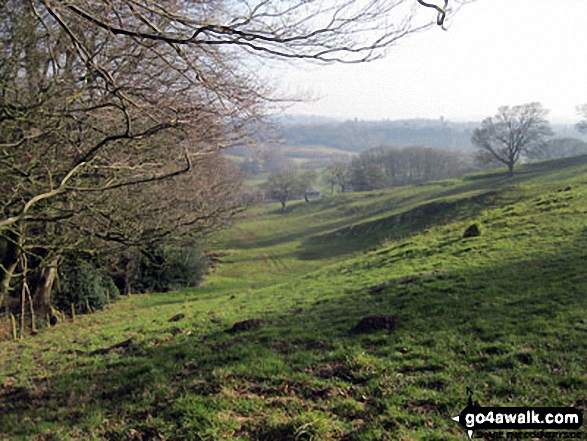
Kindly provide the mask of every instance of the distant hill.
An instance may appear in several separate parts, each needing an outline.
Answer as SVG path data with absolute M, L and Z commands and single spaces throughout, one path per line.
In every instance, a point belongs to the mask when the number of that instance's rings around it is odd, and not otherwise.
M 474 152 L 476 148 L 471 144 L 471 137 L 474 130 L 480 126 L 481 122 L 454 122 L 440 118 L 435 120 L 429 119 L 390 120 L 382 121 L 342 120 L 313 115 L 281 115 L 270 118 L 273 131 L 269 142 L 265 139 L 254 149 L 242 146 L 229 149 L 224 153 L 237 163 L 245 170 L 253 174 L 270 171 L 281 168 L 286 164 L 294 164 L 301 168 L 319 168 L 335 162 L 347 162 L 354 156 L 364 151 L 379 147 L 401 148 L 419 146 L 468 153 Z M 573 124 L 551 124 L 557 138 L 577 138 L 587 142 L 587 136 L 576 131 Z
M 426 119 L 397 120 L 393 121 L 334 120 L 321 117 L 288 115 L 281 118 L 281 136 L 285 145 L 291 147 L 317 146 L 318 145 L 357 153 L 371 148 L 384 146 L 401 148 L 418 145 L 449 150 L 470 151 L 474 149 L 470 140 L 474 129 L 480 126 L 480 122 L 453 122 L 441 118 L 436 120 Z M 587 140 L 585 136 L 578 133 L 572 125 L 552 124 L 553 129 L 558 137 L 576 137 L 580 139 Z
M 440 120 L 365 121 L 354 120 L 350 121 L 320 121 L 288 123 L 286 119 L 282 125 L 281 134 L 285 145 L 295 145 L 299 146 L 318 145 L 354 152 L 359 152 L 376 147 L 385 146 L 398 148 L 419 145 L 435 148 L 466 151 L 471 150 L 470 136 L 478 123 L 456 123 Z

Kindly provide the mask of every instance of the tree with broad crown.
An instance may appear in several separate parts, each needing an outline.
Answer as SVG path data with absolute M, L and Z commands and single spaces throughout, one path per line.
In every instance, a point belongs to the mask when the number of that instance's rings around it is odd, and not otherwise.
M 482 123 L 482 127 L 474 130 L 471 142 L 479 148 L 481 159 L 496 160 L 506 165 L 510 176 L 514 174 L 514 167 L 522 155 L 540 146 L 545 138 L 553 134 L 548 121 L 545 118 L 549 111 L 543 108 L 541 103 L 535 102 L 512 107 L 508 106 L 500 107 L 496 115 L 485 119 Z
M 267 191 L 270 198 L 278 200 L 281 204 L 282 208 L 282 212 L 286 212 L 286 205 L 288 201 L 303 194 L 304 192 L 303 185 L 300 173 L 299 173 L 294 170 L 286 170 L 281 172 L 271 174 L 263 185 L 263 188 Z
M 346 163 L 339 162 L 337 163 L 331 164 L 323 170 L 322 175 L 323 181 L 331 187 L 331 193 L 334 195 L 335 187 L 339 187 L 341 192 L 343 192 L 351 185 L 352 177 L 351 169 L 350 165 Z

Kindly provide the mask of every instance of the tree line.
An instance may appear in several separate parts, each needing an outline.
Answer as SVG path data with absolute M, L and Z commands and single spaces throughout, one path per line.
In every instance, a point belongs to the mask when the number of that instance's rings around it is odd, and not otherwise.
M 329 189 L 330 193 L 350 191 L 365 191 L 403 185 L 417 184 L 428 181 L 456 177 L 476 169 L 468 157 L 455 152 L 422 147 L 411 147 L 403 149 L 381 148 L 364 151 L 348 163 L 334 163 L 318 171 L 314 170 L 297 171 L 291 168 L 269 174 L 268 179 L 259 187 L 265 192 L 266 198 L 277 200 L 282 204 L 282 211 L 285 211 L 287 202 L 294 199 L 303 199 L 309 201 L 308 192 L 316 193 L 314 186 L 319 182 Z
M 354 190 L 359 191 L 378 189 L 396 186 L 415 184 L 433 180 L 447 179 L 460 176 L 475 169 L 467 156 L 456 152 L 416 146 L 399 150 L 386 148 L 379 148 L 365 152 L 352 160 L 350 164 L 350 184 Z
M 284 212 L 288 200 L 299 199 L 306 194 L 317 183 L 317 178 L 330 192 L 365 191 L 422 183 L 428 181 L 455 178 L 474 171 L 502 166 L 506 166 L 508 175 L 513 175 L 516 164 L 522 160 L 530 161 L 554 159 L 587 154 L 587 143 L 575 138 L 554 138 L 550 124 L 546 118 L 548 111 L 538 102 L 520 105 L 499 107 L 497 114 L 482 121 L 481 125 L 472 131 L 471 142 L 477 149 L 474 154 L 419 146 L 398 149 L 383 147 L 366 150 L 348 162 L 336 162 L 318 171 L 296 172 L 291 165 L 272 173 L 262 187 L 270 199 L 278 199 Z M 577 107 L 578 113 L 586 118 L 575 125 L 579 132 L 587 133 L 587 105 Z
M 280 99 L 257 76 L 258 64 L 269 59 L 364 62 L 381 56 L 386 48 L 408 33 L 430 27 L 432 23 L 415 24 L 409 20 L 413 12 L 408 0 L 364 0 L 326 4 L 320 2 L 264 0 L 250 2 L 166 0 L 75 1 L 7 0 L 0 3 L 0 309 L 20 318 L 20 333 L 24 331 L 26 314 L 31 327 L 42 320 L 53 321 L 59 295 L 71 300 L 71 312 L 94 309 L 89 301 L 77 298 L 82 286 L 93 286 L 107 297 L 113 297 L 113 282 L 122 291 L 160 290 L 171 286 L 181 274 L 197 274 L 201 259 L 193 254 L 206 234 L 224 225 L 242 205 L 239 198 L 240 172 L 219 154 L 228 147 L 246 144 L 256 132 L 268 104 Z M 180 283 L 193 283 L 192 276 Z
M 195 72 L 186 71 L 184 66 L 169 66 L 169 58 L 179 56 L 170 45 L 143 44 L 129 38 L 119 38 L 70 9 L 58 3 L 7 1 L 0 10 L 0 177 L 0 304 L 5 311 L 20 316 L 22 331 L 26 313 L 30 312 L 31 323 L 55 320 L 55 304 L 71 303 L 68 313 L 93 310 L 104 303 L 104 296 L 115 297 L 112 291 L 80 300 L 79 288 L 67 290 L 81 274 L 87 274 L 87 285 L 98 279 L 114 280 L 120 292 L 166 289 L 163 275 L 181 248 L 192 247 L 201 235 L 225 223 L 238 207 L 239 174 L 235 167 L 219 155 L 222 146 L 243 135 L 242 122 L 253 116 L 260 101 L 250 98 L 244 106 L 239 96 L 253 94 L 250 84 L 235 72 L 215 81 L 217 69 L 228 68 L 229 58 L 218 51 L 185 54 L 185 63 L 195 56 L 215 62 L 215 68 L 202 66 Z M 140 20 L 126 11 L 104 9 L 88 10 L 92 17 L 103 17 L 132 27 Z M 154 16 L 150 20 L 154 27 L 163 26 L 167 19 Z M 195 83 L 196 75 L 212 78 L 206 83 Z

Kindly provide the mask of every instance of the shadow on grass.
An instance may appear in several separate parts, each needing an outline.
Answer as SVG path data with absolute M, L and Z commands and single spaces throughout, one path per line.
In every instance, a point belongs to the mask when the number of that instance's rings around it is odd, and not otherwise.
M 405 238 L 420 233 L 427 228 L 434 225 L 442 225 L 454 221 L 460 217 L 467 218 L 474 217 L 496 204 L 499 193 L 495 191 L 488 191 L 481 194 L 450 201 L 438 200 L 420 205 L 413 209 L 384 218 L 349 226 L 327 234 L 312 237 L 303 242 L 297 252 L 298 259 L 306 260 L 326 259 L 355 252 L 364 251 L 379 245 L 384 241 Z
M 493 180 L 497 183 L 520 183 L 534 178 L 540 176 L 547 176 L 552 173 L 555 179 L 560 179 L 560 172 L 569 168 L 569 177 L 577 176 L 583 174 L 582 166 L 587 166 L 587 154 L 573 157 L 551 160 L 521 165 L 517 166 L 514 171 L 514 176 L 509 176 L 505 169 L 499 169 L 495 171 L 471 174 L 464 177 L 462 181 L 482 181 Z
M 510 176 L 505 169 L 500 169 L 496 171 L 468 175 L 462 178 L 462 185 L 448 190 L 438 196 L 451 196 L 462 193 L 472 191 L 481 191 L 490 188 L 506 188 L 537 180 L 541 182 L 556 181 L 561 181 L 564 179 L 571 179 L 585 175 L 585 171 L 584 166 L 587 165 L 587 155 L 575 157 L 535 163 L 518 166 L 515 170 L 514 176 Z
M 557 258 L 538 258 L 464 271 L 460 270 L 417 280 L 411 283 L 392 285 L 382 293 L 371 293 L 367 290 L 354 291 L 349 286 L 349 291 L 335 299 L 318 301 L 309 311 L 312 317 L 306 319 L 310 322 L 320 323 L 325 329 L 335 329 L 341 333 L 355 323 L 349 321 L 349 316 L 357 321 L 363 316 L 375 313 L 397 314 L 401 317 L 404 331 L 418 333 L 441 332 L 458 329 L 486 338 L 497 339 L 506 334 L 527 335 L 547 330 L 551 324 L 568 314 L 572 316 L 587 309 L 587 275 L 583 270 L 587 262 L 587 254 L 580 255 L 576 250 L 568 256 L 563 249 Z M 344 322 L 344 328 L 336 325 Z
M 225 386 L 238 387 L 231 379 L 235 375 L 258 382 L 260 366 L 270 365 L 276 356 L 289 363 L 287 354 L 304 351 L 307 343 L 320 339 L 325 347 L 336 342 L 352 341 L 360 343 L 367 337 L 352 337 L 348 330 L 363 316 L 376 313 L 398 314 L 402 321 L 397 333 L 410 335 L 413 341 L 423 344 L 436 336 L 464 336 L 487 343 L 498 343 L 507 338 L 524 341 L 538 338 L 550 342 L 550 338 L 557 337 L 557 356 L 564 352 L 578 360 L 585 356 L 585 347 L 579 342 L 567 339 L 569 330 L 587 331 L 587 296 L 587 275 L 584 271 L 587 257 L 584 251 L 587 241 L 584 235 L 570 249 L 561 249 L 558 256 L 547 258 L 534 257 L 522 261 L 453 272 L 391 287 L 375 294 L 363 289 L 337 293 L 313 302 L 299 292 L 300 300 L 306 302 L 301 311 L 284 313 L 269 317 L 270 325 L 252 332 L 234 335 L 216 331 L 202 337 L 183 334 L 175 335 L 162 331 L 160 336 L 103 355 L 69 352 L 68 361 L 73 368 L 69 372 L 48 377 L 43 373 L 27 387 L 0 386 L 0 435 L 29 437 L 46 430 L 58 439 L 63 427 L 84 437 L 90 432 L 104 439 L 128 439 L 129 433 L 139 434 L 134 439 L 155 439 L 159 436 L 192 437 L 224 421 L 218 420 L 218 398 Z M 574 384 L 567 387 L 580 389 L 587 386 L 587 380 L 573 377 Z M 516 365 L 509 361 L 503 367 L 512 370 Z M 240 370 L 239 374 L 230 373 L 232 369 Z M 382 344 L 394 344 L 385 339 Z M 251 366 L 244 373 L 243 366 Z
M 368 213 L 351 206 L 359 202 L 388 194 L 392 196 L 394 188 L 377 192 L 351 193 L 352 197 L 335 197 L 312 201 L 308 204 L 298 201 L 289 207 L 284 214 L 278 209 L 272 210 L 270 214 L 275 219 L 283 217 L 284 222 L 292 222 L 291 216 L 313 214 L 317 215 L 335 207 L 339 209 L 336 213 L 327 213 L 333 219 L 326 219 L 319 225 L 289 234 L 276 233 L 273 238 L 239 241 L 229 244 L 234 249 L 251 249 L 276 246 L 302 238 L 307 238 L 298 253 L 300 259 L 311 260 L 337 256 L 365 250 L 377 245 L 384 239 L 410 236 L 418 227 L 403 227 L 402 217 L 410 217 L 413 211 L 416 224 L 425 228 L 433 223 L 418 218 L 418 211 L 429 212 L 434 219 L 438 219 L 437 211 L 445 209 L 449 211 L 445 218 L 440 218 L 441 223 L 455 219 L 455 212 L 451 213 L 452 205 L 460 203 L 453 201 L 438 201 L 442 198 L 463 195 L 463 204 L 468 200 L 476 204 L 488 194 L 496 194 L 504 189 L 534 180 L 544 182 L 571 179 L 585 174 L 584 166 L 587 165 L 587 155 L 522 165 L 517 168 L 513 177 L 501 170 L 465 176 L 456 186 L 451 185 L 446 190 L 441 181 L 425 183 L 420 187 L 433 186 L 430 191 L 407 196 L 391 203 L 399 207 L 419 202 L 421 205 L 405 212 L 362 224 L 347 226 L 352 223 L 358 223 L 367 216 L 374 217 L 393 211 L 393 207 L 369 207 Z M 364 231 L 375 236 L 356 239 Z M 472 192 L 480 192 L 480 195 L 466 196 Z M 491 206 L 492 201 L 485 200 L 487 207 Z M 350 211 L 343 210 L 348 206 Z M 517 202 L 513 198 L 510 203 Z

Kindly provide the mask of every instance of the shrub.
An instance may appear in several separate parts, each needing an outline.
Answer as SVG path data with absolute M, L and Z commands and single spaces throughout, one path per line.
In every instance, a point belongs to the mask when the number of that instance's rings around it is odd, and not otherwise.
M 166 254 L 165 277 L 169 284 L 169 289 L 175 289 L 190 286 L 195 286 L 199 284 L 205 275 L 209 264 L 208 260 L 201 250 L 194 248 L 181 248 L 170 250 Z
M 107 304 L 117 299 L 120 295 L 118 290 L 111 278 L 103 274 L 90 263 L 85 261 L 67 261 L 60 267 L 60 283 L 57 291 L 54 296 L 54 303 L 57 308 L 70 314 L 72 304 L 74 305 L 76 313 L 87 313 L 101 309 Z
M 141 262 L 139 279 L 137 284 L 137 289 L 142 292 L 164 292 L 189 286 L 196 286 L 202 279 L 206 272 L 209 262 L 200 249 L 191 247 L 182 247 L 178 248 L 157 249 L 145 255 Z

